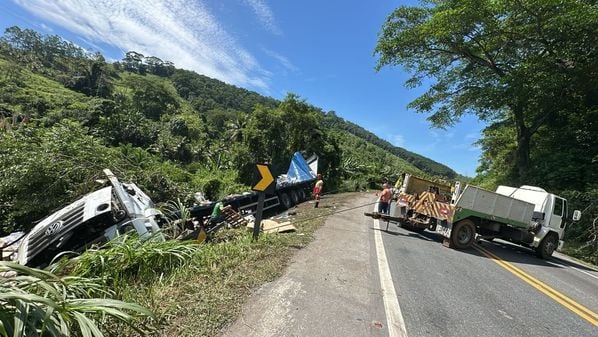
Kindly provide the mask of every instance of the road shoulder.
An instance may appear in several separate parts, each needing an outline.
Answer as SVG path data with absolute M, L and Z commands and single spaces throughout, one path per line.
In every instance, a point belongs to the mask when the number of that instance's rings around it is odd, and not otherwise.
M 383 336 L 384 331 L 380 322 L 384 322 L 384 314 L 381 308 L 381 296 L 376 275 L 377 269 L 371 262 L 371 250 L 370 229 L 365 225 L 364 208 L 359 208 L 336 214 L 328 218 L 324 225 L 316 233 L 315 240 L 304 249 L 297 252 L 284 274 L 276 281 L 263 285 L 245 305 L 239 318 L 224 332 L 223 336 L 357 336 Z M 345 209 L 372 202 L 372 195 L 360 195 L 348 202 Z M 364 221 L 354 221 L 362 217 Z

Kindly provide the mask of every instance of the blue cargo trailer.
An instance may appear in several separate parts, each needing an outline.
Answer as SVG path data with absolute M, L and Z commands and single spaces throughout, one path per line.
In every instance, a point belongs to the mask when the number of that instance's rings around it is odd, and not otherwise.
M 299 152 L 295 152 L 291 160 L 287 173 L 277 177 L 275 194 L 266 196 L 264 204 L 264 211 L 279 208 L 288 209 L 295 205 L 307 200 L 311 197 L 311 188 L 317 176 L 318 156 L 314 155 L 306 160 Z M 229 205 L 235 210 L 243 215 L 254 214 L 257 208 L 258 193 L 252 192 L 245 192 L 243 193 L 226 197 L 222 201 L 225 206 Z M 202 218 L 210 215 L 216 202 L 213 202 L 194 206 L 190 208 L 190 212 L 193 217 Z

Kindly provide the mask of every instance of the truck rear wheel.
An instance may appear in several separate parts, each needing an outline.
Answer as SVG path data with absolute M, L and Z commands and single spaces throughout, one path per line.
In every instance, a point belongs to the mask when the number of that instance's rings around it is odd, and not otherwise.
M 296 205 L 300 203 L 300 200 L 297 191 L 293 190 L 290 191 L 290 196 L 292 203 Z
M 475 236 L 476 232 L 475 225 L 470 219 L 465 219 L 460 221 L 454 225 L 451 234 L 451 239 L 453 246 L 457 249 L 462 249 L 469 248 L 475 240 Z
M 553 233 L 548 233 L 544 238 L 536 249 L 536 255 L 541 258 L 546 259 L 547 259 L 551 256 L 558 246 L 558 236 Z
M 280 201 L 285 209 L 287 209 L 291 208 L 292 204 L 291 200 L 286 192 L 279 195 Z
M 298 190 L 298 194 L 300 201 L 305 201 L 306 199 L 306 194 L 305 192 L 302 188 Z

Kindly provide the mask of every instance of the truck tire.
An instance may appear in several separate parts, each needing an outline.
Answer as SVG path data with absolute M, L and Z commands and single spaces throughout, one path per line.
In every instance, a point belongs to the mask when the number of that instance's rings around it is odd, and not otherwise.
M 296 190 L 291 190 L 290 193 L 290 197 L 293 204 L 296 205 L 300 203 L 300 200 L 298 194 Z
M 460 221 L 454 225 L 451 234 L 451 242 L 455 249 L 465 249 L 470 247 L 475 240 L 475 236 L 476 232 L 475 225 L 472 220 L 466 219 Z
M 553 252 L 555 251 L 558 246 L 558 236 L 552 232 L 547 234 L 536 249 L 536 255 L 541 258 L 546 259 L 552 256 Z
M 279 197 L 281 203 L 284 208 L 287 209 L 291 208 L 292 204 L 291 200 L 288 195 L 287 193 L 281 193 Z
M 306 199 L 306 194 L 303 188 L 302 188 L 298 190 L 298 194 L 300 201 L 305 201 Z

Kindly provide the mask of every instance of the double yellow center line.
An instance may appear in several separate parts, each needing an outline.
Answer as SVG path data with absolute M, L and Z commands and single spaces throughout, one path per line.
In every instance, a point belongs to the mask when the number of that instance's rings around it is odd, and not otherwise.
M 472 247 L 491 259 L 498 264 L 536 289 L 553 299 L 568 309 L 572 311 L 595 326 L 598 326 L 598 314 L 571 299 L 530 275 L 487 250 L 476 244 Z

